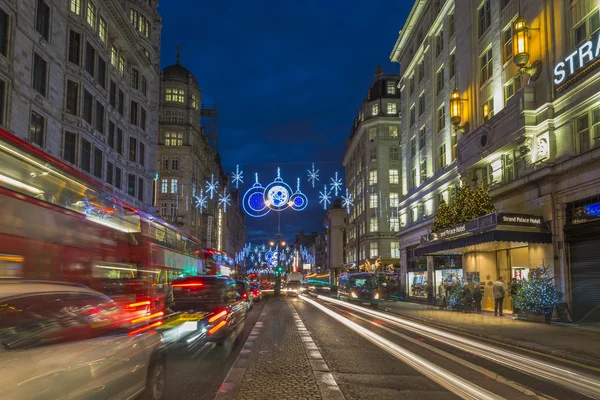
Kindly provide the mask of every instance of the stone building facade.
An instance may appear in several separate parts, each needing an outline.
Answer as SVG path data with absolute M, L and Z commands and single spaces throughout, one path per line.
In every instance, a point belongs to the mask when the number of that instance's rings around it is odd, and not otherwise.
M 0 8 L 0 125 L 13 134 L 28 141 L 94 178 L 113 187 L 116 195 L 126 202 L 146 211 L 154 212 L 152 191 L 156 156 L 158 95 L 159 91 L 158 68 L 160 53 L 161 17 L 157 11 L 158 1 L 76 0 L 1 0 Z
M 351 134 L 346 143 L 346 151 L 343 162 L 346 172 L 346 186 L 355 202 L 348 215 L 347 238 L 344 263 L 360 264 L 367 259 L 373 259 L 380 256 L 391 263 L 397 263 L 399 258 L 398 242 L 393 235 L 400 227 L 398 208 L 398 202 L 402 192 L 401 187 L 402 164 L 400 146 L 400 92 L 398 88 L 398 76 L 384 73 L 382 69 L 378 67 L 372 84 L 355 118 Z

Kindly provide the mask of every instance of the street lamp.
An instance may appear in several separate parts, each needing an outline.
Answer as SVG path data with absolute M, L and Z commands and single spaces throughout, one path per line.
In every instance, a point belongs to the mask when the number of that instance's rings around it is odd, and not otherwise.
M 538 59 L 530 65 L 532 66 L 527 66 L 530 60 L 529 47 L 529 31 L 534 30 L 540 30 L 528 27 L 526 19 L 520 16 L 513 22 L 513 61 L 519 68 L 518 74 L 528 74 L 533 81 L 537 80 L 541 74 L 542 68 L 542 62 Z
M 450 120 L 452 124 L 455 128 L 457 132 L 465 133 L 467 127 L 467 123 L 461 127 L 460 125 L 462 121 L 463 117 L 462 112 L 462 102 L 467 100 L 461 98 L 459 92 L 456 88 L 452 93 L 450 97 Z

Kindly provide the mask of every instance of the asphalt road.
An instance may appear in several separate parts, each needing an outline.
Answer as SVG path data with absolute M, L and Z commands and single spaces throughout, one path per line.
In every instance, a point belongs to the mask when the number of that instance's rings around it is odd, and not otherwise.
M 168 353 L 166 390 L 165 400 L 193 399 L 212 400 L 237 357 L 264 307 L 265 301 L 255 303 L 247 315 L 244 327 L 237 338 L 229 340 L 224 345 L 206 344 L 200 348 L 184 349 L 170 349 Z
M 355 331 L 313 304 L 297 299 L 293 304 L 313 337 L 344 395 L 347 400 L 378 399 L 447 399 L 458 397 L 455 391 L 445 386 L 449 382 L 462 381 L 496 397 L 488 398 L 521 399 L 579 399 L 600 398 L 600 391 L 588 396 L 565 386 L 577 377 L 569 373 L 579 374 L 600 380 L 598 374 L 566 363 L 525 352 L 519 353 L 517 361 L 530 360 L 534 366 L 529 372 L 520 371 L 502 361 L 502 357 L 519 350 L 493 345 L 501 350 L 498 357 L 488 357 L 480 351 L 467 351 L 448 344 L 442 337 L 433 337 L 414 330 L 410 326 L 404 327 L 369 312 L 369 308 L 361 308 L 365 313 L 345 305 L 318 300 L 317 304 L 323 306 L 343 320 L 348 320 L 356 324 Z M 561 383 L 558 379 L 543 379 L 542 369 L 548 364 L 556 365 L 561 371 L 568 371 L 566 382 Z M 412 363 L 411 353 L 434 368 L 433 379 L 418 371 Z M 408 353 L 407 360 L 402 360 L 390 353 L 393 346 L 398 346 L 400 352 Z M 374 334 L 376 344 L 356 332 L 357 329 L 367 336 Z M 490 346 L 488 342 L 479 342 L 483 345 Z M 425 326 L 417 323 L 416 328 Z M 477 394 L 474 398 L 484 398 Z M 436 382 L 442 376 L 441 382 Z

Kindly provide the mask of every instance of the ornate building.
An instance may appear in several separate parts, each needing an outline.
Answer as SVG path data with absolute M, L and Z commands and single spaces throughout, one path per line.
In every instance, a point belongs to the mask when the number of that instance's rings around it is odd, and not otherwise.
M 187 233 L 199 239 L 204 247 L 217 249 L 233 256 L 242 249 L 245 243 L 245 222 L 238 193 L 230 194 L 229 177 L 223 171 L 220 155 L 211 146 L 201 122 L 202 93 L 196 79 L 190 71 L 181 65 L 179 52 L 176 64 L 164 68 L 161 74 L 160 115 L 157 166 L 159 173 L 157 184 L 157 202 L 158 214 L 161 218 L 174 224 Z M 231 203 L 226 206 L 218 203 L 221 196 L 229 196 Z M 205 182 L 218 183 L 216 191 L 210 191 Z
M 76 0 L 34 0 L 15 1 L 1 0 L 0 6 L 0 125 L 10 132 L 30 142 L 94 178 L 113 187 L 116 195 L 136 207 L 152 212 L 152 183 L 155 173 L 155 144 L 157 139 L 158 81 L 158 68 L 160 53 L 161 18 L 157 11 L 158 1 Z
M 398 76 L 384 73 L 378 66 L 373 82 L 354 120 L 351 136 L 347 140 L 343 164 L 346 170 L 346 186 L 355 202 L 348 217 L 347 236 L 345 247 L 346 263 L 362 263 L 367 258 L 372 259 L 381 256 L 388 263 L 397 264 L 399 260 L 398 242 L 394 236 L 400 225 L 398 210 L 399 199 L 402 193 L 401 179 L 402 167 L 400 140 L 400 92 L 398 88 Z

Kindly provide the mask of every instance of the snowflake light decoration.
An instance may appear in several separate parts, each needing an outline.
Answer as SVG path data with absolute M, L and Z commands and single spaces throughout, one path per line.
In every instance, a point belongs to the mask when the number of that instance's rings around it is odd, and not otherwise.
M 342 180 L 338 178 L 338 174 L 336 171 L 335 176 L 335 177 L 330 178 L 331 180 L 330 187 L 331 185 L 331 191 L 333 191 L 335 192 L 335 196 L 338 196 L 338 192 L 342 189 Z
M 232 176 L 232 184 L 235 184 L 236 189 L 238 189 L 240 183 L 243 183 L 243 170 L 242 172 L 239 168 L 239 165 L 236 165 L 236 171 Z
M 201 214 L 203 211 L 207 206 L 207 202 L 208 198 L 204 193 L 203 189 L 200 189 L 200 191 L 199 195 L 195 197 L 195 207 L 199 209 Z
M 348 215 L 350 212 L 350 207 L 354 205 L 353 202 L 353 200 L 347 188 L 345 196 L 342 196 L 342 203 L 343 207 L 346 207 Z
M 320 199 L 319 203 L 322 203 L 326 211 L 328 204 L 332 203 L 331 202 L 331 198 L 330 194 L 327 190 L 327 185 L 324 185 L 324 190 L 321 192 L 319 192 L 319 199 Z
M 226 212 L 227 208 L 227 206 L 231 204 L 231 194 L 227 194 L 227 188 L 224 188 L 223 194 L 219 193 L 219 198 L 218 202 L 223 208 L 224 212 Z
M 206 188 L 207 192 L 210 196 L 211 201 L 212 200 L 217 192 L 218 191 L 219 181 L 215 181 L 214 178 L 214 174 L 212 174 L 211 177 L 211 181 L 206 181 Z
M 313 189 L 315 186 L 315 182 L 318 181 L 319 181 L 319 171 L 317 168 L 315 171 L 315 166 L 313 162 L 312 167 L 312 169 L 311 170 L 307 170 L 308 174 L 308 179 L 312 184 Z

